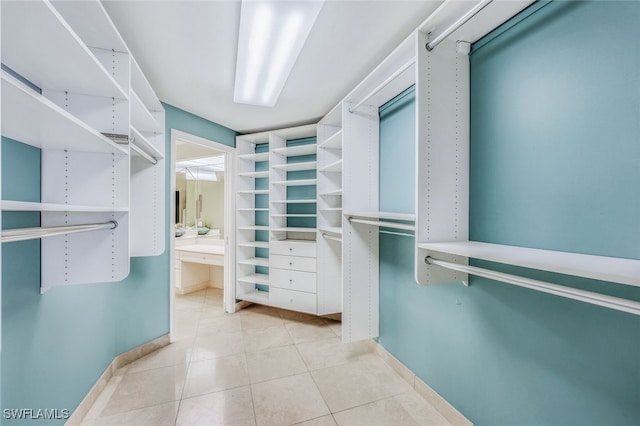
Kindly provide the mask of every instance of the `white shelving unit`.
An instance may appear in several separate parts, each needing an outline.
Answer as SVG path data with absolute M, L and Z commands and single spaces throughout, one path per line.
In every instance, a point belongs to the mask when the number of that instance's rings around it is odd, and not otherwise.
M 165 206 L 164 173 L 164 113 L 159 102 L 149 112 L 157 123 L 157 132 L 144 134 L 143 129 L 132 129 L 133 91 L 139 89 L 130 85 L 130 74 L 146 80 L 131 58 L 128 49 L 99 1 L 76 3 L 67 2 L 29 1 L 2 3 L 2 61 L 12 72 L 2 71 L 2 135 L 41 149 L 41 202 L 2 200 L 2 211 L 40 211 L 42 227 L 117 221 L 115 229 L 51 236 L 41 241 L 42 274 L 41 292 L 54 286 L 123 280 L 129 273 L 129 257 L 138 251 L 146 256 L 164 251 Z M 154 188 L 149 182 L 138 183 L 135 165 L 141 160 L 160 185 Z M 131 139 L 137 142 L 132 149 L 127 145 Z M 140 89 L 153 94 L 151 86 Z

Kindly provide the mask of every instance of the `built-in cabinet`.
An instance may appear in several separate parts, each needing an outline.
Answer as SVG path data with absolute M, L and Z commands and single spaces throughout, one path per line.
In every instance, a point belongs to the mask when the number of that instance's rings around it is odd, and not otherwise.
M 37 211 L 41 213 L 41 229 L 3 231 L 3 236 L 29 231 L 41 235 L 42 291 L 55 286 L 97 282 L 120 281 L 129 274 L 130 256 L 151 256 L 164 252 L 165 224 L 164 109 L 100 2 L 30 1 L 31 2 L 2 2 L 2 136 L 41 149 L 41 194 L 39 202 L 31 200 L 2 200 L 2 211 Z M 80 225 L 105 224 L 101 229 L 83 232 Z M 53 231 L 60 226 L 70 227 L 68 233 Z

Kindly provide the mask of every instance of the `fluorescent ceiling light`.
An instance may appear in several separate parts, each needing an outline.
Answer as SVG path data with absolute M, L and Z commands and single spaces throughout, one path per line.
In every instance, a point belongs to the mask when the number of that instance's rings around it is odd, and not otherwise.
M 293 1 L 271 0 L 242 0 L 234 96 L 234 102 L 271 107 L 275 105 L 323 5 L 323 0 L 301 0 Z

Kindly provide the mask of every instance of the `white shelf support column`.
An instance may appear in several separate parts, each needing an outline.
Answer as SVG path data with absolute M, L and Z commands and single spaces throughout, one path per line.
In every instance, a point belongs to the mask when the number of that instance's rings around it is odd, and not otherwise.
M 444 40 L 437 49 L 428 52 L 425 47 L 429 37 L 426 33 L 418 32 L 415 48 L 417 57 L 416 66 L 416 120 L 416 219 L 415 280 L 422 285 L 455 282 L 467 282 L 468 277 L 466 273 L 426 264 L 424 260 L 429 253 L 419 247 L 419 243 L 446 241 L 467 241 L 469 234 L 469 105 L 470 75 L 468 54 L 458 52 L 455 40 Z M 465 257 L 452 255 L 443 260 L 467 265 L 469 259 Z

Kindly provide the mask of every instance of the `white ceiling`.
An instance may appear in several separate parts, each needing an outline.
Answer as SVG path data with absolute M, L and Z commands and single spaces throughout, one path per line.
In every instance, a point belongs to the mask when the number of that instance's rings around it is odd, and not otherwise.
M 440 5 L 440 1 L 327 0 L 275 107 L 271 108 L 245 105 L 233 103 L 233 95 L 240 10 L 240 1 L 122 1 L 104 1 L 105 8 L 113 20 L 140 66 L 162 101 L 243 133 L 315 122 L 329 111 L 361 80 Z

